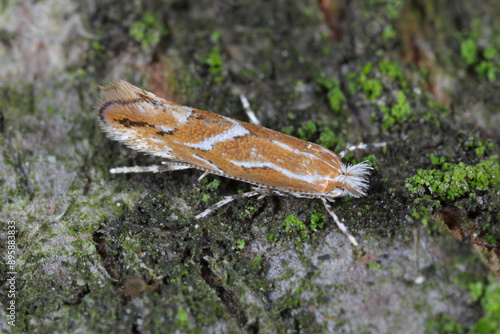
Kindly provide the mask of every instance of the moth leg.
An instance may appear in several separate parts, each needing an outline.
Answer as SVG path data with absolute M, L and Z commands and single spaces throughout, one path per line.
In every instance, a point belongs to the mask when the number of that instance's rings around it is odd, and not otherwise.
M 119 167 L 110 169 L 110 174 L 131 173 L 136 173 L 151 172 L 156 173 L 163 172 L 167 172 L 186 169 L 193 168 L 192 165 L 184 163 L 176 162 L 172 162 L 166 161 L 161 163 L 163 165 L 140 166 L 126 167 Z
M 245 95 L 241 94 L 239 95 L 240 99 L 240 100 L 246 113 L 249 118 L 250 122 L 256 125 L 261 126 L 261 122 L 260 121 L 255 114 L 255 112 L 251 109 L 250 104 L 248 100 Z
M 385 147 L 387 143 L 383 142 L 379 142 L 381 143 L 376 143 L 368 144 L 360 143 L 356 145 L 348 147 L 338 154 L 339 157 L 342 158 L 347 154 L 352 151 L 360 149 L 366 149 L 369 147 L 374 147 L 376 148 L 381 147 Z
M 347 237 L 352 244 L 357 247 L 358 243 L 355 238 L 351 235 L 347 229 L 347 228 L 339 219 L 331 206 L 325 198 L 321 198 L 325 207 L 330 214 L 334 219 L 336 223 L 339 228 Z
M 249 192 L 229 196 L 225 196 L 224 199 L 218 202 L 211 207 L 207 209 L 194 217 L 197 219 L 203 218 L 220 208 L 225 205 L 235 200 L 239 199 L 246 198 L 262 194 L 262 190 L 260 189 L 256 189 Z
M 204 172 L 198 179 L 197 181 L 199 182 L 200 181 L 206 176 L 210 173 L 208 172 Z

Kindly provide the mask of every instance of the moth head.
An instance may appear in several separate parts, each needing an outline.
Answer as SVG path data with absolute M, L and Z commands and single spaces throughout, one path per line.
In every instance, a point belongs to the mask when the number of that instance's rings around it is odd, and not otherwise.
M 366 195 L 366 191 L 368 187 L 368 176 L 372 168 L 366 161 L 353 165 L 341 165 L 341 174 L 335 178 L 339 185 L 339 186 L 330 193 L 331 197 L 340 197 L 344 196 L 349 195 L 353 197 L 361 197 Z

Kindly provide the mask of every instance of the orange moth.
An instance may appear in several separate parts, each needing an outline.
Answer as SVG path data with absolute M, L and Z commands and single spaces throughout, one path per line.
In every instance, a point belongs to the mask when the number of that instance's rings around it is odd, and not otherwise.
M 201 218 L 235 199 L 256 196 L 278 195 L 321 199 L 339 227 L 354 245 L 358 245 L 355 238 L 349 234 L 345 225 L 341 223 L 328 202 L 343 196 L 361 197 L 365 195 L 368 184 L 367 177 L 371 168 L 366 162 L 346 166 L 340 159 L 351 149 L 366 148 L 365 144 L 356 145 L 337 155 L 324 147 L 262 127 L 202 110 L 181 105 L 158 97 L 150 93 L 119 79 L 102 88 L 102 96 L 99 102 L 98 117 L 102 127 L 110 138 L 121 142 L 133 149 L 167 159 L 160 165 L 137 167 L 123 167 L 111 169 L 110 173 L 151 172 L 161 172 L 195 168 L 205 172 L 199 179 L 210 173 L 250 183 L 256 186 L 254 190 L 241 194 L 226 197 L 212 207 L 197 215 L 197 219 Z

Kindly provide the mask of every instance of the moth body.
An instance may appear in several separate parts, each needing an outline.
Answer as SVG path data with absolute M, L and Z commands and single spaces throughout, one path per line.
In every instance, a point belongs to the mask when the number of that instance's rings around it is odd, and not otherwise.
M 142 170 L 138 167 L 115 169 L 114 172 L 150 171 L 155 172 L 191 168 L 247 182 L 259 186 L 253 195 L 286 195 L 298 197 L 320 198 L 324 201 L 347 195 L 355 197 L 365 196 L 368 184 L 367 179 L 371 167 L 364 162 L 347 167 L 335 153 L 321 146 L 259 126 L 195 108 L 188 107 L 163 99 L 124 81 L 118 80 L 103 88 L 98 115 L 102 127 L 111 138 L 119 141 L 133 149 L 167 159 L 163 166 L 157 166 Z

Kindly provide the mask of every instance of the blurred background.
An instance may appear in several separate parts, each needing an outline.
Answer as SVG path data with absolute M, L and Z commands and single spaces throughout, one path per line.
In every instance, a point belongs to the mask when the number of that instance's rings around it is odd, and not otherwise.
M 63 1 L 59 0 L 0 1 L 0 210 L 3 224 L 0 233 L 0 332 L 150 333 L 159 332 L 196 333 L 435 333 L 500 333 L 500 166 L 498 162 L 500 114 L 500 3 L 493 1 L 337 1 L 333 0 L 283 1 L 218 0 L 210 1 Z M 158 164 L 160 160 L 131 150 L 105 137 L 96 120 L 96 103 L 100 87 L 120 78 L 175 102 L 248 121 L 238 96 L 245 93 L 263 126 L 320 144 L 338 153 L 349 144 L 387 142 L 387 148 L 350 153 L 343 161 L 350 164 L 366 160 L 374 167 L 367 198 L 344 198 L 334 204 L 335 211 L 362 244 L 354 249 L 317 200 L 276 197 L 236 201 L 198 222 L 193 216 L 230 194 L 251 190 L 248 184 L 211 175 L 198 182 L 201 172 L 188 170 L 164 174 L 110 175 L 111 167 Z M 15 222 L 15 266 L 10 263 L 7 222 Z M 7 307 L 15 301 L 14 327 Z M 7 279 L 16 271 L 15 285 Z

